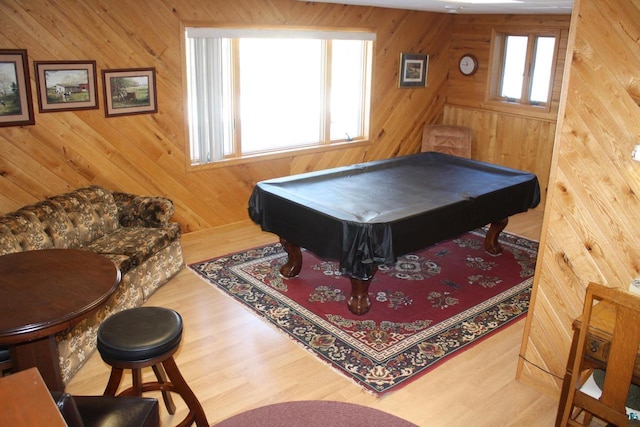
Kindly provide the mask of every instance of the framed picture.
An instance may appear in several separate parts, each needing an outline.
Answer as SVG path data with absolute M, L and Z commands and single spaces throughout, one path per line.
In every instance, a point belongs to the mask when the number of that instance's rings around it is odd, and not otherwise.
M 153 113 L 157 112 L 156 88 L 155 75 L 155 68 L 145 68 L 141 69 L 132 69 L 102 70 L 105 102 L 105 113 L 106 117 L 110 117 L 124 115 Z
M 428 54 L 401 53 L 400 57 L 399 76 L 399 88 L 426 87 L 427 83 L 428 59 Z
M 12 126 L 31 125 L 35 124 L 28 65 L 27 51 L 14 49 L 0 49 L 0 126 Z
M 36 61 L 34 64 L 36 75 L 39 109 L 41 113 L 59 111 L 94 109 L 98 108 L 96 61 L 54 61 L 50 62 Z

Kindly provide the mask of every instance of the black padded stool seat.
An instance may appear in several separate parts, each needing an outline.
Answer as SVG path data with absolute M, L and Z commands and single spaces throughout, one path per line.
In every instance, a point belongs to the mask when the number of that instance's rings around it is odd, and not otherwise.
M 206 416 L 200 403 L 182 376 L 173 357 L 181 342 L 183 326 L 182 318 L 176 311 L 161 307 L 138 307 L 120 312 L 106 319 L 99 327 L 97 341 L 97 348 L 103 360 L 112 367 L 111 373 L 104 395 L 115 396 L 121 381 L 124 369 L 132 369 L 133 386 L 121 392 L 117 396 L 141 396 L 144 391 L 161 391 L 165 405 L 170 414 L 175 414 L 175 407 L 170 392 L 178 393 L 187 405 L 189 413 L 178 426 L 187 426 L 195 422 L 198 427 L 208 426 Z M 158 381 L 143 383 L 141 370 L 146 367 L 152 367 Z
M 173 310 L 160 307 L 142 307 L 137 309 L 127 310 L 116 314 L 105 320 L 99 330 L 97 338 L 97 346 L 103 358 L 125 361 L 141 361 L 152 358 L 165 353 L 179 345 L 182 335 L 182 317 Z

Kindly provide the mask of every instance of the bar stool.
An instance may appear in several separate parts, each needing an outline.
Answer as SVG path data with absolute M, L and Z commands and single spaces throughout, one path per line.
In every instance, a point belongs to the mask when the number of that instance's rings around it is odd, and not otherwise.
M 182 397 L 190 412 L 178 426 L 187 426 L 195 422 L 198 427 L 208 426 L 206 416 L 197 398 L 182 376 L 173 357 L 181 342 L 183 325 L 181 316 L 175 310 L 159 307 L 139 307 L 119 312 L 105 320 L 98 329 L 97 348 L 103 360 L 112 367 L 109 380 L 104 392 L 105 396 L 115 396 L 121 381 L 124 369 L 131 369 L 133 386 L 118 394 L 118 396 L 141 396 L 144 391 L 161 391 L 165 405 L 170 414 L 175 414 L 175 407 L 170 392 L 178 393 Z M 143 383 L 141 369 L 151 366 L 158 381 Z

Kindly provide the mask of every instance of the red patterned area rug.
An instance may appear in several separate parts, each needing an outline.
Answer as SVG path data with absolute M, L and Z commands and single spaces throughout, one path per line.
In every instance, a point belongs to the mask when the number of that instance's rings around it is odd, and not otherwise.
M 349 311 L 346 303 L 351 287 L 349 278 L 341 276 L 337 262 L 319 259 L 307 251 L 303 251 L 303 266 L 298 278 L 284 279 L 277 273 L 287 256 L 280 244 L 269 245 L 193 264 L 188 266 L 207 281 L 243 304 L 335 368 L 375 394 L 382 394 L 409 382 L 457 353 L 482 340 L 527 312 L 538 247 L 537 242 L 503 232 L 499 238 L 505 250 L 498 256 L 492 256 L 483 250 L 485 229 L 479 229 L 454 239 L 442 242 L 417 253 L 400 257 L 395 265 L 380 266 L 370 286 L 371 310 L 363 316 L 356 316 Z

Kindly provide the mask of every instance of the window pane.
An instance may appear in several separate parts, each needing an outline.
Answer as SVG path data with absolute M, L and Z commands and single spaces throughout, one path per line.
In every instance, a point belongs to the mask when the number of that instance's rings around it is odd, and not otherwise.
M 331 113 L 330 140 L 346 140 L 361 136 L 362 130 L 362 110 L 364 99 L 364 80 L 365 42 L 357 40 L 333 40 L 332 45 L 332 52 L 331 101 L 330 109 Z
M 524 70 L 526 58 L 528 36 L 507 36 L 505 43 L 505 55 L 500 96 L 513 99 L 520 99 L 522 95 L 522 89 L 524 74 Z
M 310 144 L 320 142 L 322 103 L 322 44 L 321 40 L 289 39 L 241 39 L 239 48 L 240 76 L 240 101 L 242 152 L 247 153 Z
M 530 102 L 540 102 L 545 103 L 548 101 L 548 97 L 553 61 L 555 42 L 555 37 L 536 37 L 534 57 L 534 69 L 532 75 Z
M 186 31 L 186 46 L 189 135 L 192 164 L 200 164 L 277 151 L 285 152 L 291 149 L 317 146 L 328 143 L 366 137 L 369 111 L 371 51 L 375 34 L 307 30 L 251 31 L 243 38 L 244 29 L 189 27 Z

